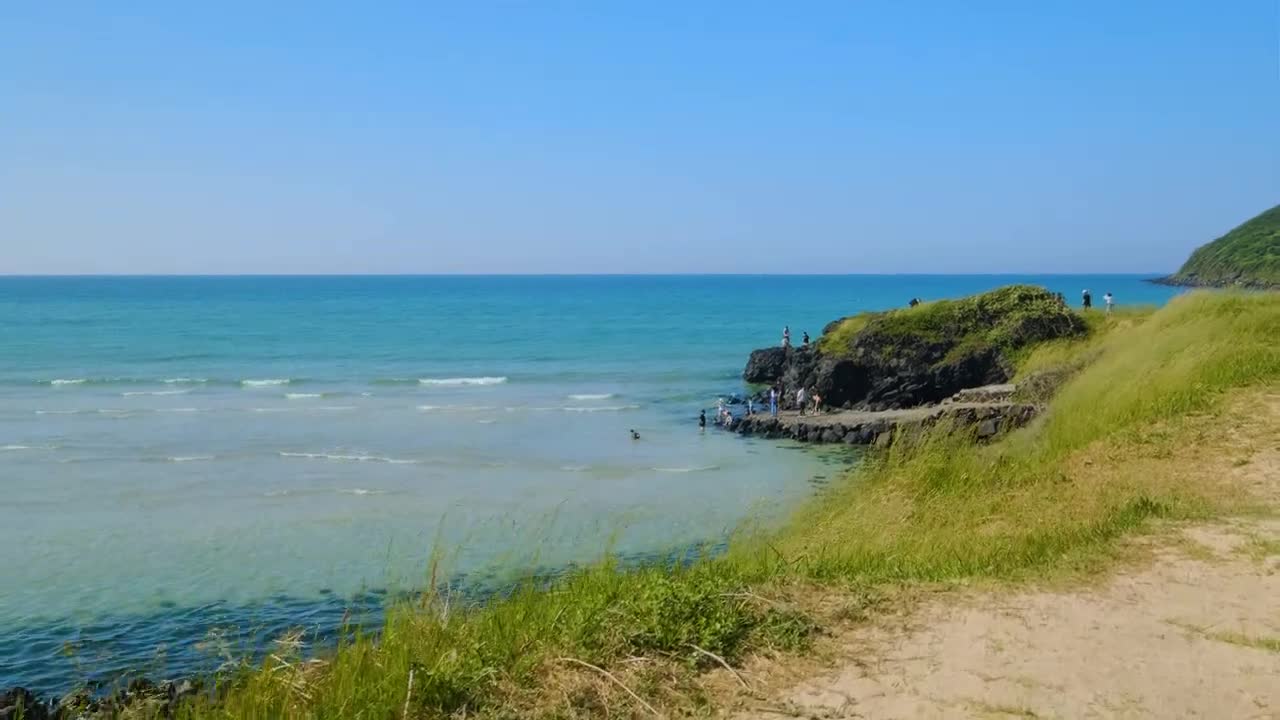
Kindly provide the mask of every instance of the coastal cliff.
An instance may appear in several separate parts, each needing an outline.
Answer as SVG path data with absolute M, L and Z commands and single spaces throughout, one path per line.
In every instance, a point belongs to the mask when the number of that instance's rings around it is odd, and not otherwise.
M 820 395 L 828 407 L 872 411 L 909 408 L 937 403 L 965 389 L 1007 382 L 1014 374 L 1016 356 L 1033 345 L 1047 340 L 1083 336 L 1086 324 L 1046 289 L 1025 285 L 1013 285 L 963 299 L 928 302 L 915 307 L 855 315 L 829 323 L 815 346 L 795 348 L 770 347 L 752 352 L 742 376 L 750 384 L 780 385 L 784 398 L 791 398 L 800 387 Z

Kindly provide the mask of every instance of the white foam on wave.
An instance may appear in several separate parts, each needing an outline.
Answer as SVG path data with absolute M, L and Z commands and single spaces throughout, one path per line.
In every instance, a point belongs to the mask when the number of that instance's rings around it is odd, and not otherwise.
M 480 412 L 496 410 L 496 408 L 491 406 L 444 405 L 419 405 L 416 409 L 422 412 Z
M 279 455 L 284 458 L 336 461 L 347 462 L 369 462 L 393 464 L 417 464 L 418 460 L 406 459 L 400 459 L 362 454 L 315 453 L 299 452 L 280 452 Z
M 382 490 L 359 488 L 344 488 L 337 491 L 340 493 L 360 496 L 371 495 L 378 495 L 385 494 L 386 490 Z
M 509 378 L 503 377 L 495 377 L 485 376 L 483 377 L 464 377 L 442 378 L 422 378 L 418 380 L 419 384 L 427 386 L 466 386 L 470 385 L 481 386 L 493 385 L 506 383 Z
M 133 417 L 137 415 L 139 411 L 124 409 L 118 409 L 100 408 L 98 409 L 60 410 L 34 410 L 35 414 L 40 415 L 100 415 L 123 418 L 124 417 Z
M 567 396 L 569 400 L 582 401 L 603 400 L 615 397 L 615 395 L 611 393 L 601 393 L 599 394 L 571 394 Z
M 192 407 L 183 407 L 181 408 L 165 408 L 157 409 L 156 412 L 163 413 L 193 413 L 200 412 L 200 409 Z
M 687 467 L 672 467 L 668 468 L 660 467 L 655 467 L 651 469 L 657 472 L 674 473 L 686 473 L 711 471 L 720 469 L 718 465 L 707 465 L 709 466 Z
M 322 411 L 329 411 L 333 412 L 340 411 L 348 411 L 357 410 L 356 406 L 322 406 L 315 409 Z
M 322 398 L 324 394 L 316 393 L 285 393 L 285 398 L 290 400 L 309 399 L 315 399 Z
M 569 472 L 584 472 L 590 470 L 589 466 L 585 465 L 564 465 L 560 467 L 560 471 Z
M 263 387 L 287 385 L 291 384 L 291 379 L 285 378 L 272 378 L 268 379 L 246 379 L 241 381 L 241 385 L 245 387 Z
M 122 397 L 147 396 L 164 396 L 181 395 L 189 393 L 189 390 L 166 390 L 164 391 L 130 391 L 121 393 Z
M 49 384 L 53 386 L 64 386 L 79 385 L 87 383 L 87 379 L 81 378 L 77 378 L 75 379 L 53 379 Z
M 201 384 L 209 382 L 204 378 L 195 378 L 180 377 L 176 378 L 171 378 L 162 380 L 162 383 L 167 384 Z
M 9 445 L 0 446 L 0 451 L 9 452 L 29 451 L 38 450 L 52 450 L 57 449 L 56 446 L 50 445 L 33 445 L 11 444 Z
M 252 412 L 259 413 L 272 413 L 291 412 L 293 408 L 284 408 L 256 407 L 251 409 Z
M 533 408 L 534 410 L 539 411 L 577 412 L 582 413 L 607 412 L 621 412 L 640 409 L 640 405 L 622 405 L 620 406 L 575 406 L 553 407 L 543 407 Z
M 496 423 L 496 420 L 490 419 L 480 419 L 476 421 L 478 424 L 482 424 L 487 425 Z
M 168 461 L 176 463 L 180 463 L 206 461 L 210 461 L 215 459 L 215 456 L 202 455 L 197 456 L 176 456 L 167 458 Z

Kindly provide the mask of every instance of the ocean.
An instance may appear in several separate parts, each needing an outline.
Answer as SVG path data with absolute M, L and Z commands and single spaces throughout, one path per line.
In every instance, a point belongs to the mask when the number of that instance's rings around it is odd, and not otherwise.
M 434 552 L 460 588 L 497 589 L 516 572 L 554 572 L 613 553 L 641 560 L 717 542 L 746 520 L 775 521 L 855 459 L 849 452 L 697 432 L 697 411 L 742 388 L 740 374 L 750 350 L 779 342 L 783 325 L 816 338 L 827 321 L 859 311 L 904 306 L 910 298 L 951 298 L 1018 281 L 1043 285 L 1077 303 L 1082 288 L 1114 293 L 1118 304 L 1161 304 L 1179 291 L 1133 276 L 79 277 L 0 277 L 0 564 L 5 568 L 0 603 L 0 688 L 19 684 L 55 694 L 83 682 L 110 682 L 126 671 L 162 678 L 209 671 L 230 657 L 249 656 L 289 628 L 300 627 L 321 644 L 350 609 L 373 622 L 385 598 L 423 587 Z

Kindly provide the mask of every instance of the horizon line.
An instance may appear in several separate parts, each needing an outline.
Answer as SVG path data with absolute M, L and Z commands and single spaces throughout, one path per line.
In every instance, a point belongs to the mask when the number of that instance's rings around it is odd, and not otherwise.
M 594 273 L 508 273 L 504 272 L 448 273 L 279 273 L 272 272 L 218 273 L 0 273 L 0 279 L 45 278 L 118 278 L 122 279 L 165 278 L 196 278 L 200 279 L 237 278 L 464 278 L 531 277 L 563 278 L 572 277 L 1001 277 L 1024 276 L 1060 277 L 1083 276 L 1150 276 L 1153 280 L 1165 277 L 1175 271 L 1132 272 L 1112 271 L 1049 272 L 1041 271 L 1001 271 L 997 272 L 874 272 L 852 273 L 758 272 L 663 272 L 641 273 L 612 272 Z

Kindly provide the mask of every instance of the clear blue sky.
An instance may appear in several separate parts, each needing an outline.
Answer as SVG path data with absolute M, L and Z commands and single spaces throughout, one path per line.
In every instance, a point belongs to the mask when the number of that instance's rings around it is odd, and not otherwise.
M 1280 200 L 1280 11 L 1275 0 L 1000 2 L 582 2 L 247 3 L 2 3 L 0 20 L 0 273 L 659 272 L 1139 272 L 1172 270 L 1192 248 Z

